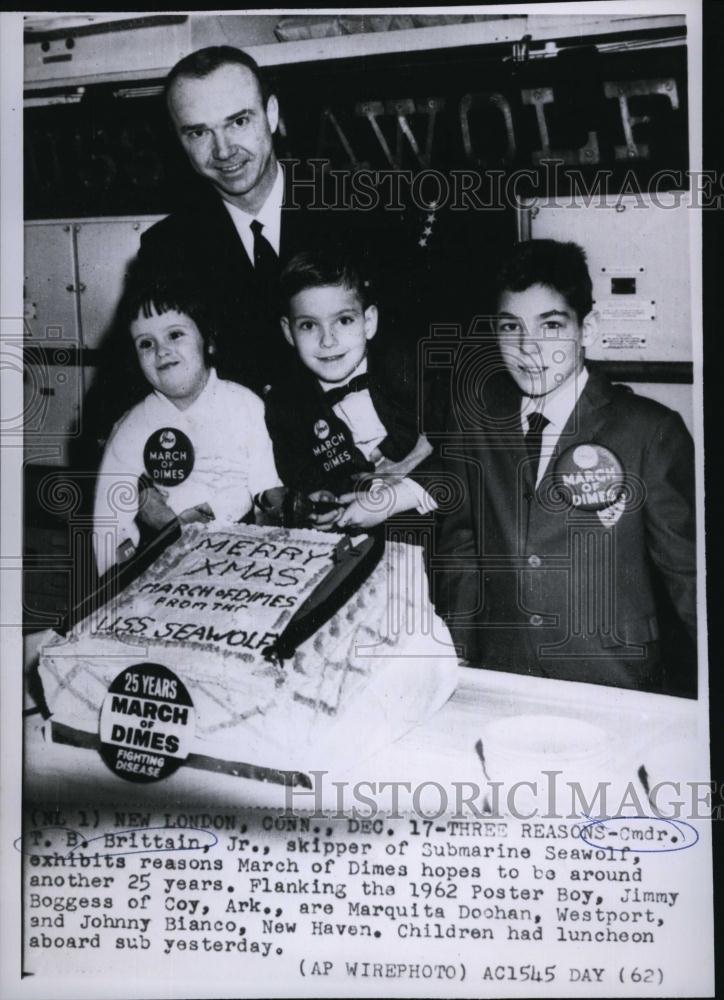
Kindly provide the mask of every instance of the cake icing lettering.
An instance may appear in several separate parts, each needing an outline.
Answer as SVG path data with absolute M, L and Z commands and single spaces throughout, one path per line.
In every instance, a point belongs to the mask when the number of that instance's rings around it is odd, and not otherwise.
M 251 558 L 259 556 L 276 561 L 299 561 L 305 566 L 315 560 L 325 560 L 329 558 L 333 549 L 333 545 L 310 547 L 305 550 L 300 547 L 286 543 L 278 544 L 272 541 L 261 542 L 224 535 L 214 535 L 200 538 L 190 552 L 208 549 L 217 554 L 224 554 L 228 556 L 247 555 Z
M 304 566 L 299 567 L 286 565 L 277 567 L 270 563 L 264 564 L 259 564 L 255 561 L 248 563 L 238 563 L 232 559 L 225 559 L 214 562 L 205 556 L 201 563 L 193 566 L 183 572 L 182 576 L 191 576 L 198 573 L 205 573 L 210 577 L 221 577 L 231 573 L 243 580 L 259 578 L 279 586 L 295 586 L 300 583 L 304 575 Z
M 104 632 L 108 631 L 119 632 L 134 635 L 143 635 L 155 620 L 151 616 L 129 616 L 124 618 L 118 617 L 112 622 L 105 615 L 92 630 L 94 632 Z
M 194 642 L 215 644 L 252 649 L 258 649 L 270 644 L 278 637 L 275 633 L 235 628 L 220 630 L 218 626 L 189 622 L 158 621 L 148 615 L 141 618 L 128 618 L 118 617 L 111 619 L 104 617 L 93 630 L 93 634 L 144 635 L 154 639 L 190 643 Z
M 163 777 L 171 759 L 179 767 L 186 759 L 184 748 L 235 768 L 240 760 L 280 769 L 343 766 L 359 757 L 359 743 L 348 739 L 351 726 L 362 710 L 365 721 L 365 751 L 410 727 L 450 695 L 458 667 L 454 655 L 442 664 L 436 656 L 445 625 L 436 621 L 436 636 L 426 638 L 414 633 L 429 607 L 425 593 L 419 599 L 402 587 L 399 567 L 415 557 L 416 578 L 424 573 L 420 553 L 390 540 L 384 560 L 340 609 L 296 650 L 285 669 L 268 662 L 264 651 L 274 647 L 296 611 L 335 566 L 346 539 L 309 530 L 240 525 L 221 533 L 212 526 L 186 525 L 181 536 L 144 573 L 102 609 L 95 611 L 75 627 L 71 639 L 49 643 L 42 654 L 39 672 L 54 720 L 80 732 L 98 733 L 100 700 L 106 691 L 112 711 L 105 735 L 118 753 L 117 773 L 140 769 L 137 759 L 143 753 L 144 779 Z M 184 726 L 181 717 L 145 717 L 144 712 L 182 712 L 184 707 L 145 708 L 145 700 L 172 700 L 172 690 L 136 688 L 110 690 L 121 664 L 134 669 L 139 657 L 152 654 L 188 688 L 194 725 Z M 127 700 L 112 703 L 114 694 Z
M 190 598 L 203 597 L 210 597 L 214 592 L 214 588 L 210 585 L 192 585 L 183 583 L 179 584 L 168 583 L 145 583 L 139 587 L 139 593 L 147 593 L 151 594 L 172 592 L 176 595 L 183 595 Z
M 193 608 L 203 609 L 209 606 L 209 602 L 198 598 L 204 597 L 238 604 L 241 609 L 254 605 L 261 605 L 267 607 L 286 609 L 294 606 L 296 602 L 295 596 L 269 592 L 260 590 L 254 591 L 247 588 L 223 587 L 208 585 L 196 585 L 181 583 L 163 582 L 165 583 L 146 583 L 139 587 L 139 593 L 155 597 L 154 606 L 162 605 L 166 607 Z

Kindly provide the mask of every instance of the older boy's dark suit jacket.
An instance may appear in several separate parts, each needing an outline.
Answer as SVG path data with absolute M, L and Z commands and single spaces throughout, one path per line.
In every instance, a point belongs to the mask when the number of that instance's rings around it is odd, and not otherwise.
M 285 485 L 307 492 L 326 489 L 338 495 L 354 488 L 353 474 L 373 471 L 373 467 L 354 444 L 352 433 L 346 423 L 337 416 L 314 375 L 298 362 L 289 379 L 276 382 L 265 398 L 266 422 L 273 445 L 277 470 Z M 379 445 L 383 455 L 393 461 L 401 461 L 410 451 L 418 439 L 417 416 L 414 394 L 415 379 L 411 369 L 413 363 L 406 351 L 385 351 L 383 358 L 373 355 L 368 356 L 369 391 L 374 407 L 388 435 Z
M 573 445 L 593 442 L 608 447 L 619 459 L 626 473 L 626 506 L 615 524 L 606 526 L 597 513 L 571 508 L 546 487 L 554 456 L 537 491 L 530 484 L 530 467 L 518 418 L 520 395 L 505 409 L 509 419 L 505 432 L 491 420 L 485 429 L 467 431 L 444 447 L 447 475 L 455 477 L 463 499 L 457 510 L 442 519 L 433 565 L 433 593 L 465 657 L 474 665 L 502 670 L 660 691 L 662 684 L 659 644 L 661 606 L 656 596 L 660 584 L 694 642 L 696 633 L 693 444 L 678 413 L 611 383 L 602 375 L 593 372 L 558 444 L 558 455 Z M 694 687 L 695 661 L 688 666 L 688 688 Z

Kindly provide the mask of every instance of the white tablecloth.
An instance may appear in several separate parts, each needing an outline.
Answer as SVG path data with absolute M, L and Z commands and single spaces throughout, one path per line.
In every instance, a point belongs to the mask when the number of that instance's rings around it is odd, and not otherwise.
M 410 807 L 415 789 L 427 782 L 429 807 L 433 812 L 442 795 L 435 783 L 443 788 L 451 808 L 459 786 L 466 782 L 485 786 L 486 778 L 476 745 L 492 721 L 509 717 L 514 727 L 516 716 L 536 717 L 555 716 L 565 731 L 566 719 L 582 720 L 597 727 L 608 736 L 609 760 L 600 778 L 622 788 L 630 782 L 644 795 L 638 773 L 643 764 L 650 786 L 664 780 L 704 780 L 707 774 L 706 745 L 700 730 L 705 720 L 696 702 L 673 697 L 460 667 L 457 691 L 436 716 L 376 754 L 365 759 L 363 719 L 357 732 L 350 732 L 350 739 L 359 743 L 359 762 L 341 774 L 330 760 L 329 773 L 315 778 L 318 787 L 323 789 L 324 808 L 336 809 L 342 795 L 345 808 L 359 807 L 354 784 L 361 782 L 376 782 L 378 803 L 390 803 L 389 792 L 379 795 L 380 782 L 402 782 L 411 785 L 409 790 L 398 785 L 397 792 L 401 812 Z M 173 776 L 145 785 L 122 780 L 108 769 L 97 752 L 51 742 L 49 725 L 38 713 L 26 716 L 25 780 L 26 796 L 41 802 L 145 803 L 161 808 L 191 805 L 238 808 L 246 806 L 284 807 L 287 801 L 283 786 L 182 766 Z M 315 799 L 295 793 L 294 806 L 314 808 Z M 342 793 L 331 782 L 347 781 Z M 555 766 L 555 761 L 541 760 L 541 768 Z M 536 778 L 534 765 L 529 778 Z M 507 776 L 490 774 L 498 780 Z

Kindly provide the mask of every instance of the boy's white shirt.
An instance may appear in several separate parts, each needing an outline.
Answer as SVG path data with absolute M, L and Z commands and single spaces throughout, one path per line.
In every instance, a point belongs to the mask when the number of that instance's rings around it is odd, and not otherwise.
M 260 210 L 255 214 L 248 213 L 236 206 L 225 200 L 223 202 L 232 220 L 249 259 L 253 266 L 254 260 L 254 236 L 250 227 L 253 220 L 258 220 L 263 226 L 263 234 L 278 256 L 280 251 L 281 231 L 281 216 L 284 194 L 284 175 L 282 167 L 279 163 L 277 176 L 268 196 Z
M 333 411 L 350 429 L 355 445 L 369 461 L 371 454 L 387 436 L 387 431 L 379 417 L 369 391 L 365 389 L 351 393 L 332 407 Z M 413 480 L 406 477 L 401 481 L 414 493 L 416 501 L 416 510 L 423 515 L 437 509 L 437 505 L 425 489 Z M 335 388 L 342 388 L 358 375 L 366 374 L 368 370 L 368 362 L 366 354 L 346 380 L 340 383 L 330 383 L 318 378 L 319 385 L 325 392 Z
M 265 424 L 263 402 L 250 389 L 220 379 L 212 368 L 207 383 L 198 398 L 184 411 L 158 391 L 152 392 L 124 415 L 114 428 L 105 450 L 97 481 L 94 517 L 94 545 L 99 572 L 103 573 L 115 560 L 116 547 L 128 539 L 136 546 L 140 533 L 135 522 L 138 506 L 137 479 L 143 472 L 143 447 L 151 434 L 163 427 L 171 427 L 186 433 L 194 448 L 194 466 L 188 478 L 177 485 L 158 484 L 166 495 L 166 502 L 176 514 L 205 502 L 214 512 L 216 525 L 223 527 L 239 521 L 252 507 L 254 494 L 281 484 L 274 462 L 272 445 Z
M 354 443 L 368 461 L 371 453 L 387 437 L 387 432 L 374 406 L 369 390 L 365 389 L 351 393 L 333 406 L 334 413 L 351 429 Z M 354 378 L 367 373 L 369 368 L 366 355 L 343 383 L 332 383 L 319 379 L 320 387 L 326 392 L 336 388 L 342 388 Z
M 528 430 L 528 420 L 537 411 L 547 418 L 548 423 L 543 431 L 541 441 L 541 451 L 536 480 L 536 487 L 540 484 L 563 431 L 588 381 L 589 373 L 585 366 L 575 373 L 561 385 L 547 395 L 535 398 L 526 396 L 522 397 L 520 409 L 520 423 L 524 436 Z

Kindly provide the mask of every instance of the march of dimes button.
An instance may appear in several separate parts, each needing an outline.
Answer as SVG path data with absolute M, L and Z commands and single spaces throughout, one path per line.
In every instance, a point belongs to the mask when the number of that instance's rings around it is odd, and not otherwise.
M 107 766 L 121 777 L 137 782 L 155 781 L 173 774 L 187 758 L 195 732 L 195 714 L 192 700 L 184 684 L 171 670 L 161 664 L 145 662 L 123 669 L 111 683 L 102 705 L 99 718 L 100 754 Z
M 172 487 L 181 483 L 190 475 L 193 469 L 195 457 L 193 445 L 188 436 L 177 428 L 165 427 L 151 434 L 144 447 L 144 467 L 154 484 L 166 487 Z
M 621 461 L 610 448 L 591 442 L 573 446 L 565 451 L 556 461 L 553 474 L 556 486 L 567 502 L 572 506 L 582 510 L 595 511 L 608 507 L 617 502 L 624 487 L 624 471 Z

